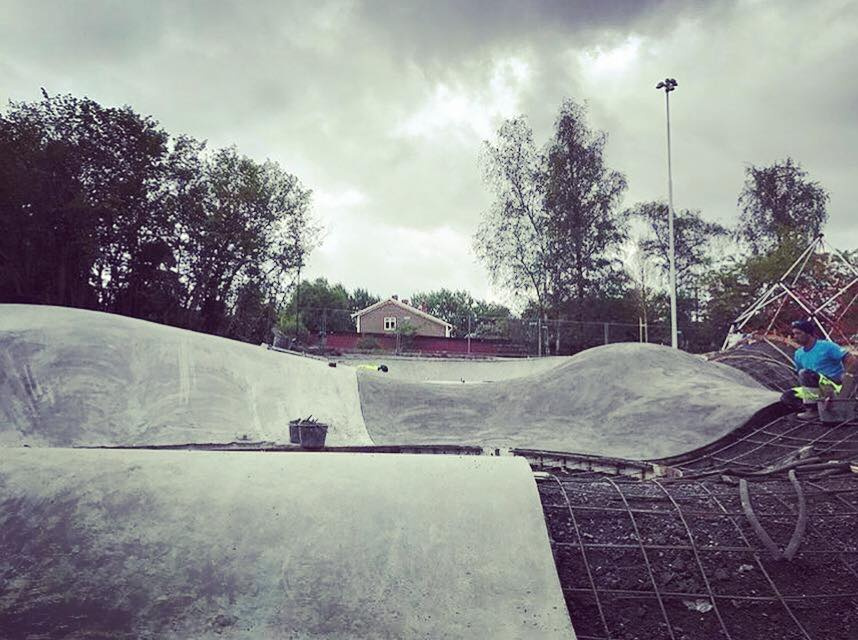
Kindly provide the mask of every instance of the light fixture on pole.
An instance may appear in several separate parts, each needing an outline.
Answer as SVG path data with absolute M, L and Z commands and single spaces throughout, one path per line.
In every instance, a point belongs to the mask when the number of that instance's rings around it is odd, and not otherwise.
M 670 135 L 669 93 L 674 90 L 678 84 L 674 78 L 667 78 L 657 84 L 656 89 L 664 89 L 666 100 L 668 179 L 668 209 L 669 231 L 669 261 L 671 320 L 671 344 L 672 348 L 678 348 L 677 315 L 676 290 L 675 251 L 674 234 L 674 215 L 672 185 L 671 148 Z

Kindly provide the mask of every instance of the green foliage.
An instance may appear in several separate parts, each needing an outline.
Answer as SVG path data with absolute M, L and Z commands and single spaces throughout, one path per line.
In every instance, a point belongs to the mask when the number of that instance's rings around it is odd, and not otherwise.
M 194 328 L 217 333 L 232 309 L 236 290 L 250 279 L 271 299 L 285 288 L 289 274 L 301 266 L 307 248 L 317 232 L 308 221 L 310 194 L 297 180 L 270 161 L 260 164 L 239 154 L 234 148 L 226 148 L 207 156 L 198 156 L 196 160 L 198 172 L 179 183 L 179 193 L 173 201 L 179 240 L 179 271 L 190 284 L 186 307 L 197 312 Z
M 413 347 L 415 336 L 417 335 L 418 329 L 409 319 L 405 319 L 397 324 L 395 331 L 397 339 L 397 347 L 398 351 L 410 351 Z
M 674 245 L 677 291 L 689 293 L 700 284 L 701 277 L 713 268 L 723 253 L 723 244 L 730 235 L 727 228 L 717 223 L 704 220 L 699 211 L 686 210 L 674 211 Z M 640 247 L 644 254 L 654 261 L 667 282 L 669 271 L 669 230 L 668 207 L 665 202 L 641 202 L 629 210 L 629 214 L 643 221 L 647 227 L 648 235 L 640 242 Z
M 709 324 L 704 322 L 709 298 L 709 279 L 723 258 L 730 235 L 728 229 L 719 224 L 705 220 L 697 210 L 675 210 L 674 229 L 674 242 L 677 297 L 677 316 L 678 328 L 683 333 L 685 347 L 698 351 L 711 350 L 717 341 L 708 331 Z M 670 322 L 669 301 L 669 231 L 668 206 L 664 201 L 640 202 L 629 210 L 630 215 L 644 222 L 647 234 L 639 242 L 640 255 L 631 269 L 638 309 L 641 316 L 651 323 L 662 322 L 666 324 Z M 646 273 L 647 265 L 652 265 L 657 273 Z
M 360 311 L 380 301 L 379 297 L 369 293 L 366 289 L 361 288 L 357 288 L 349 295 L 349 308 L 353 311 Z
M 607 133 L 592 130 L 587 123 L 587 108 L 571 100 L 565 100 L 555 123 L 555 134 L 548 147 L 546 156 L 547 174 L 545 205 L 550 220 L 551 254 L 551 280 L 555 283 L 552 289 L 554 307 L 573 299 L 573 316 L 583 318 L 586 312 L 585 301 L 624 273 L 615 253 L 628 236 L 627 215 L 618 208 L 627 186 L 624 174 L 605 166 L 604 149 L 607 139 Z
M 306 324 L 304 314 L 299 314 L 298 319 L 296 324 L 296 317 L 294 313 L 294 309 L 281 312 L 277 317 L 276 329 L 288 339 L 296 339 L 302 342 L 306 342 L 310 339 L 311 333 Z
M 786 237 L 783 243 L 766 254 L 735 258 L 726 265 L 708 276 L 706 282 L 708 290 L 707 319 L 713 333 L 723 338 L 740 312 L 746 308 L 781 278 L 807 245 L 799 237 Z M 806 262 L 803 275 L 797 278 L 791 275 L 787 280 L 791 288 L 813 307 L 817 307 L 843 289 L 852 294 L 836 299 L 824 309 L 821 315 L 827 322 L 838 319 L 845 334 L 858 329 L 858 313 L 848 314 L 850 301 L 855 294 L 855 289 L 846 289 L 854 277 L 853 272 L 838 259 L 827 252 L 813 254 Z M 786 299 L 784 306 L 777 303 L 769 306 L 747 325 L 746 331 L 766 330 L 777 312 L 779 320 L 772 325 L 772 330 L 786 332 L 790 320 L 806 317 L 807 312 L 790 299 Z
M 166 181 L 171 167 L 166 135 L 153 120 L 136 115 L 130 108 L 107 109 L 88 99 L 77 99 L 70 96 L 49 97 L 44 91 L 42 100 L 34 103 L 10 103 L 9 112 L 0 116 L 0 298 L 6 301 L 46 303 L 125 311 L 117 305 L 118 292 L 130 287 L 143 288 L 139 276 L 141 254 L 162 242 L 169 231 L 169 220 L 159 215 L 165 194 L 158 187 Z M 165 282 L 146 293 L 153 295 L 174 283 Z
M 454 335 L 463 336 L 467 334 L 468 324 L 468 317 L 473 315 L 473 311 L 475 304 L 473 297 L 466 291 L 453 291 L 443 288 L 438 290 L 427 292 L 420 292 L 413 294 L 410 300 L 411 305 L 420 309 L 433 316 L 450 323 L 454 328 Z
M 759 282 L 751 281 L 748 277 L 747 266 L 743 260 L 734 259 L 716 271 L 706 277 L 708 300 L 706 318 L 710 333 L 714 336 L 717 342 L 722 342 L 729 329 L 730 325 L 740 312 L 748 306 L 758 294 Z
M 453 325 L 453 335 L 460 337 L 468 335 L 469 327 L 472 335 L 492 335 L 501 332 L 501 322 L 511 316 L 510 310 L 504 306 L 480 300 L 476 300 L 465 290 L 453 291 L 443 288 L 435 291 L 415 293 L 411 298 L 411 305 L 421 309 L 428 313 Z
M 331 285 L 325 278 L 320 277 L 312 281 L 302 282 L 299 287 L 294 288 L 285 306 L 293 314 L 297 297 L 304 323 L 310 333 L 317 334 L 321 331 L 329 332 L 336 331 L 354 331 L 355 324 L 351 316 L 350 296 L 344 287 L 340 284 Z
M 89 99 L 70 96 L 51 96 L 43 92 L 42 100 L 32 103 L 12 103 L 0 117 L 0 300 L 78 306 L 129 315 L 258 342 L 266 338 L 291 275 L 300 268 L 319 236 L 310 216 L 310 192 L 274 162 L 258 163 L 229 148 L 208 153 L 204 144 L 183 136 L 172 138 L 153 120 L 136 114 L 130 107 L 106 108 Z
M 810 180 L 800 164 L 788 156 L 786 160 L 764 167 L 751 166 L 746 169 L 744 186 L 737 201 L 741 211 L 737 233 L 742 240 L 746 241 L 753 252 L 759 254 L 770 253 L 778 247 L 794 241 L 803 246 L 820 233 L 828 217 L 827 208 L 829 196 L 826 190 L 817 182 Z
M 483 177 L 493 196 L 493 202 L 483 216 L 474 238 L 475 253 L 486 267 L 493 282 L 501 287 L 518 295 L 533 295 L 542 307 L 546 303 L 551 285 L 549 278 L 552 242 L 549 233 L 549 221 L 544 205 L 546 176 L 544 155 L 536 150 L 531 130 L 524 117 L 506 120 L 498 131 L 496 143 L 485 141 L 481 160 Z
M 574 299 L 574 316 L 581 317 L 585 312 L 586 300 L 621 272 L 619 262 L 613 256 L 626 236 L 627 218 L 617 207 L 627 184 L 623 175 L 608 168 L 604 162 L 605 133 L 592 131 L 587 124 L 585 108 L 570 99 L 562 105 L 555 124 L 555 133 L 543 151 L 537 151 L 530 128 L 524 118 L 508 120 L 499 129 L 496 142 L 485 142 L 482 160 L 484 178 L 494 197 L 492 205 L 484 215 L 474 239 L 475 251 L 488 270 L 493 282 L 517 295 L 532 296 L 542 313 L 548 309 L 556 312 Z
M 373 351 L 380 350 L 381 346 L 377 339 L 371 336 L 362 336 L 357 340 L 356 344 L 356 348 L 360 350 Z
M 364 289 L 358 288 L 351 295 L 341 283 L 331 284 L 323 276 L 314 280 L 302 282 L 293 287 L 284 305 L 287 312 L 294 315 L 297 298 L 303 323 L 309 333 L 315 335 L 321 332 L 353 332 L 355 328 L 355 321 L 352 317 L 352 313 L 363 309 L 379 301 L 378 297 L 370 294 Z

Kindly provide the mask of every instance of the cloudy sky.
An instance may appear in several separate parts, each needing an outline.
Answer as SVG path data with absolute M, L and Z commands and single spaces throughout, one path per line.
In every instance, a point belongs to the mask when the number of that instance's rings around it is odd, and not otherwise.
M 309 273 L 386 296 L 439 288 L 466 289 L 476 296 L 505 301 L 504 293 L 493 290 L 471 250 L 471 238 L 488 201 L 478 161 L 480 147 L 506 118 L 525 113 L 540 144 L 547 140 L 560 103 L 566 97 L 588 102 L 592 126 L 608 132 L 607 163 L 625 173 L 630 184 L 624 204 L 666 197 L 665 96 L 654 87 L 661 78 L 676 77 L 680 86 L 671 96 L 675 206 L 700 209 L 705 217 L 733 225 L 745 167 L 793 157 L 831 193 L 828 240 L 839 249 L 858 248 L 858 2 L 848 0 L 699 2 L 640 0 L 368 0 L 159 2 L 0 0 L 0 102 L 38 99 L 40 90 L 88 96 L 105 105 L 127 105 L 156 119 L 171 134 L 190 134 L 216 147 L 232 145 L 257 160 L 274 159 L 314 191 L 314 210 L 326 229 L 324 244 L 311 255 Z

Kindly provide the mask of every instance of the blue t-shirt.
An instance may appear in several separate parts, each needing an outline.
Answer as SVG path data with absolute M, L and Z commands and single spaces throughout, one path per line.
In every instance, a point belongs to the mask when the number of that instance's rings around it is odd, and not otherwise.
M 802 347 L 797 349 L 794 354 L 794 360 L 797 370 L 805 369 L 822 374 L 831 379 L 840 380 L 844 372 L 842 360 L 848 351 L 831 341 L 822 339 L 817 339 L 812 347 L 808 350 Z

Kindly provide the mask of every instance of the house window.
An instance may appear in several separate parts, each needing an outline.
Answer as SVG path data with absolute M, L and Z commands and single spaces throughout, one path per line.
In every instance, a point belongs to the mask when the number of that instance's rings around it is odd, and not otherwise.
M 384 317 L 384 331 L 394 331 L 396 328 L 396 317 Z

